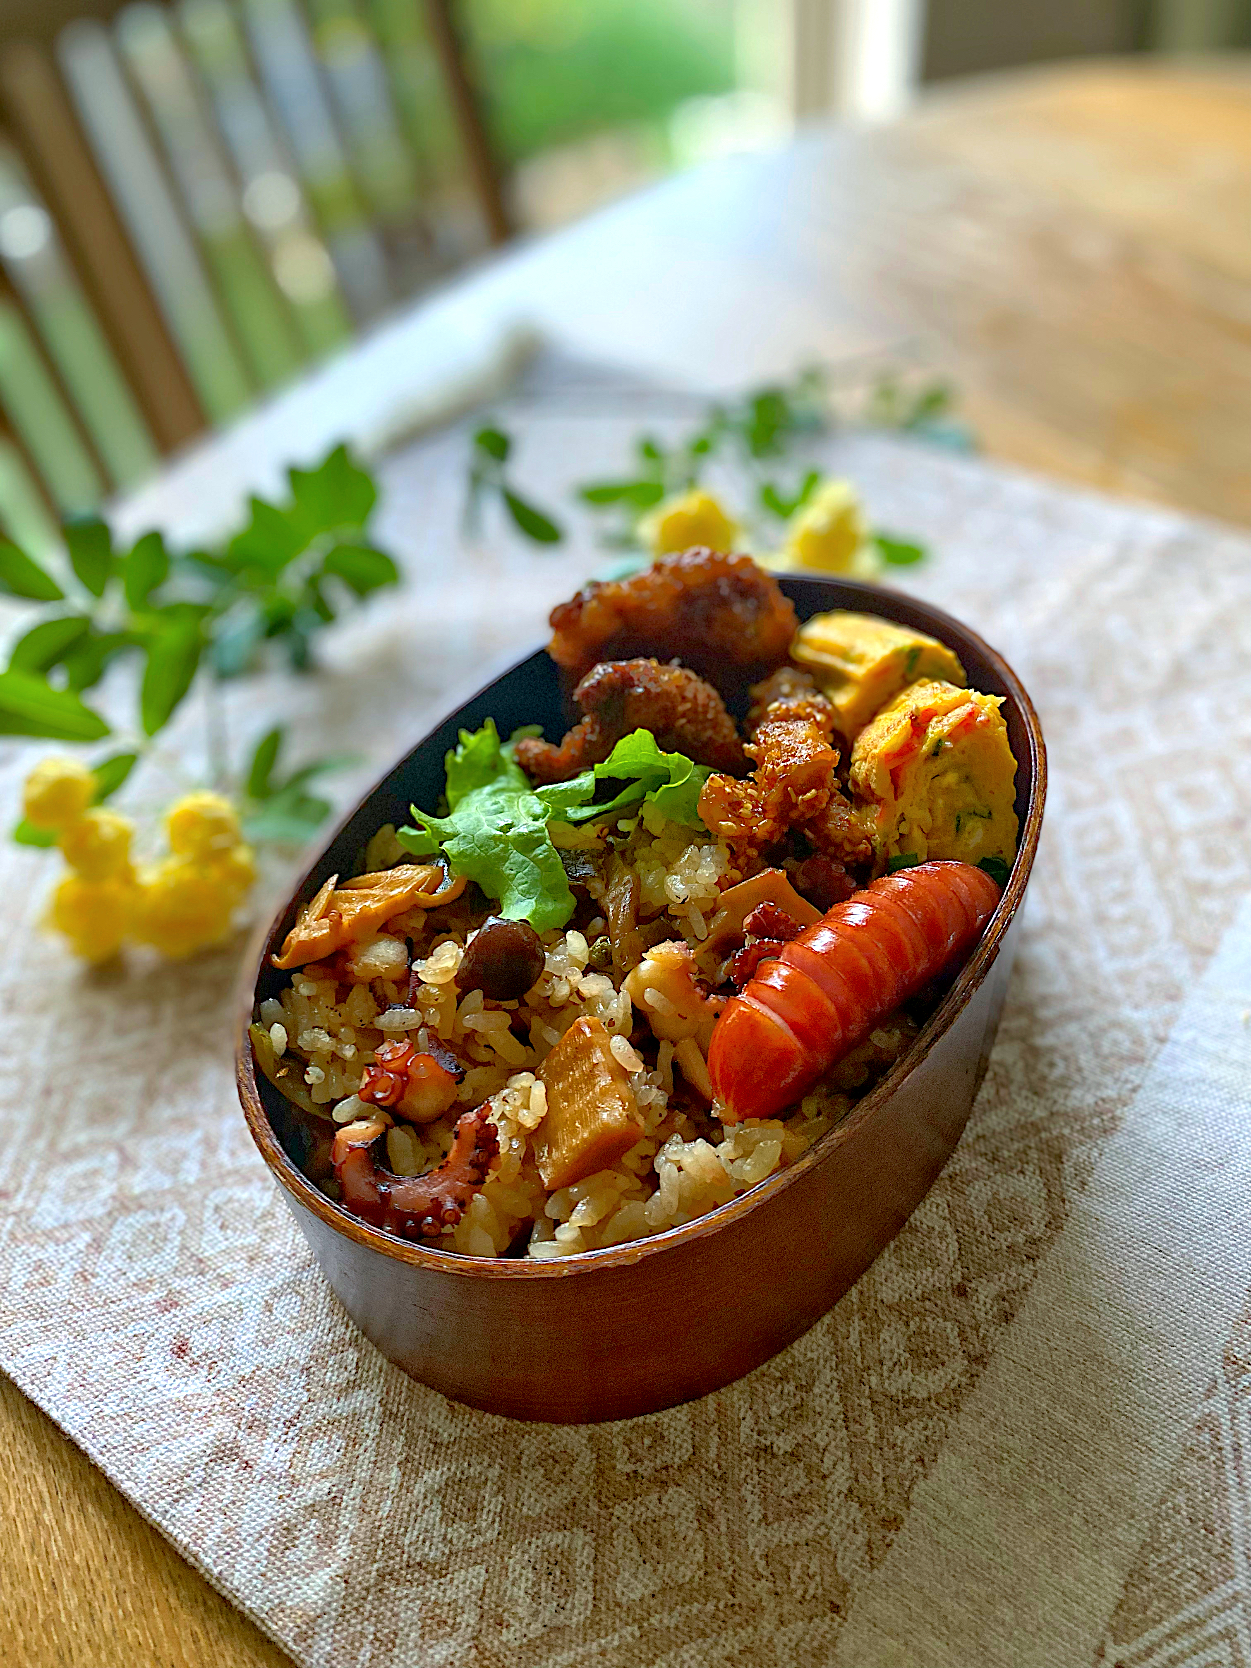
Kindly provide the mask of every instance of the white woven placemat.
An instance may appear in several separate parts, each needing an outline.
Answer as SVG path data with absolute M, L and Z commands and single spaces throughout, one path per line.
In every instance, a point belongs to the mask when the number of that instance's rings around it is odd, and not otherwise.
M 972 623 L 1010 658 L 1036 698 L 1051 749 L 1052 791 L 1021 953 L 989 1075 L 958 1153 L 899 1239 L 825 1322 L 750 1379 L 689 1407 L 609 1428 L 528 1428 L 467 1411 L 408 1381 L 355 1333 L 328 1292 L 245 1131 L 230 1082 L 230 996 L 238 949 L 187 966 L 85 974 L 37 926 L 55 860 L 0 847 L 8 942 L 0 982 L 5 1023 L 0 1115 L 0 1363 L 221 1590 L 306 1664 L 532 1665 L 1065 1663 L 1248 1660 L 1243 1411 L 1251 1394 L 1251 910 L 1251 541 L 1221 529 L 1060 490 L 986 466 L 875 438 L 834 446 L 882 526 L 927 538 L 936 556 L 904 582 Z M 306 750 L 353 745 L 380 770 L 487 661 L 538 638 L 546 612 L 594 563 L 586 537 L 553 556 L 492 536 L 491 550 L 457 552 L 464 437 L 439 435 L 387 463 L 384 536 L 408 564 L 405 592 L 381 599 L 330 644 L 330 672 L 304 684 L 275 673 L 232 691 L 229 721 L 246 736 L 285 714 Z M 517 477 L 551 504 L 576 480 L 615 471 L 640 423 L 563 403 L 519 407 Z M 9 804 L 34 750 L 12 746 L 0 786 Z M 175 747 L 195 759 L 198 715 L 185 713 Z

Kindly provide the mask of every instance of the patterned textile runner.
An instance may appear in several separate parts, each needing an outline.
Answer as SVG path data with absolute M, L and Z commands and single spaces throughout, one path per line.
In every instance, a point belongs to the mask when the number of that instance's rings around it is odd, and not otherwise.
M 5 1028 L 0 1128 L 0 1363 L 207 1576 L 304 1664 L 480 1668 L 746 1665 L 1251 1661 L 1243 1433 L 1251 1383 L 1251 988 L 1251 540 L 1213 526 L 1059 490 L 1005 471 L 878 437 L 833 442 L 829 461 L 859 482 L 876 524 L 930 540 L 935 557 L 900 580 L 965 619 L 1008 656 L 1036 698 L 1049 743 L 1053 788 L 1016 971 L 987 1080 L 959 1150 L 907 1228 L 834 1312 L 783 1355 L 737 1385 L 688 1407 L 607 1428 L 526 1427 L 467 1411 L 408 1381 L 355 1332 L 331 1297 L 245 1132 L 230 1080 L 230 1004 L 238 947 L 174 971 L 150 963 L 85 975 L 37 926 L 54 866 L 46 854 L 0 846 L 8 942 L 0 979 Z M 456 430 L 411 446 L 385 463 L 382 537 L 405 558 L 409 584 L 336 634 L 320 680 L 266 674 L 230 690 L 226 721 L 245 740 L 285 715 L 299 750 L 357 749 L 377 773 L 491 663 L 539 639 L 545 615 L 599 560 L 586 532 L 551 556 L 494 535 L 485 549 L 457 553 L 466 439 Z M 519 437 L 516 476 L 540 502 L 559 503 L 572 483 L 614 473 L 641 427 L 664 432 L 667 410 L 566 394 L 499 409 Z M 187 711 L 165 753 L 171 781 L 197 767 L 200 715 Z M 7 805 L 36 750 L 14 743 L 0 776 Z

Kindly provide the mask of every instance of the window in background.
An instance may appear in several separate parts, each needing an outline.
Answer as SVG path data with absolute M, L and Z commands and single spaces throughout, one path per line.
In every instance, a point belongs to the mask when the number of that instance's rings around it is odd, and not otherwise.
M 464 9 L 496 142 L 515 173 L 515 207 L 522 226 L 539 228 L 564 222 L 677 166 L 774 141 L 788 126 L 781 102 L 759 87 L 754 60 L 768 49 L 768 14 L 780 9 L 776 0 L 685 0 L 467 0 Z

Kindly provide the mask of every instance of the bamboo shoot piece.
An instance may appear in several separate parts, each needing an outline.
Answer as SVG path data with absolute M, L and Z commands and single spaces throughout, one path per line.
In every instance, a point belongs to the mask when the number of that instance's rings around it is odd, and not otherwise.
M 539 1072 L 547 1097 L 547 1111 L 535 1135 L 537 1164 L 546 1189 L 553 1193 L 614 1164 L 640 1139 L 643 1129 L 626 1070 L 611 1053 L 611 1036 L 598 1018 L 579 1017 L 548 1055 Z

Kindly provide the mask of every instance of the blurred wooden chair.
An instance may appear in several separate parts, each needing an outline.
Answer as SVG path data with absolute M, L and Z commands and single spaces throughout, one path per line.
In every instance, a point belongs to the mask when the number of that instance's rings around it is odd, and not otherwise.
M 161 455 L 232 416 L 378 316 L 509 233 L 502 186 L 447 0 L 6 0 L 0 10 L 0 519 L 15 538 L 47 539 L 56 515 L 79 513 L 149 472 Z

